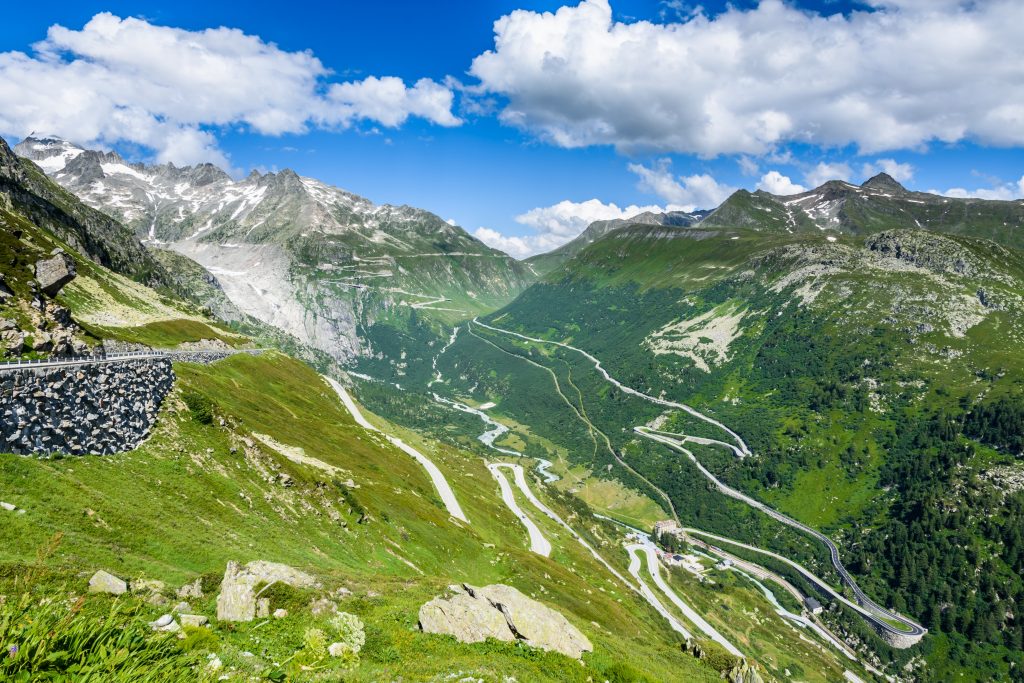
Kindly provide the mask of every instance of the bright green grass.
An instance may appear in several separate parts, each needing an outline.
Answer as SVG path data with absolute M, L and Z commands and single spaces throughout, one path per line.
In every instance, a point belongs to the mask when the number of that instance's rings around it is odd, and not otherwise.
M 141 326 L 112 328 L 96 326 L 89 326 L 90 330 L 95 336 L 120 339 L 124 341 L 144 344 L 156 347 L 170 347 L 185 342 L 195 342 L 203 340 L 220 340 L 232 346 L 241 346 L 249 341 L 244 337 L 230 332 L 215 323 L 206 323 L 195 320 L 180 319 L 153 322 Z
M 385 429 L 421 449 L 444 471 L 472 522 L 469 528 L 449 519 L 425 473 L 413 459 L 355 425 L 327 385 L 309 368 L 276 353 L 255 357 L 241 355 L 207 366 L 176 364 L 178 380 L 152 437 L 137 451 L 117 456 L 42 460 L 0 455 L 0 487 L 4 499 L 28 511 L 6 517 L 0 535 L 0 592 L 10 593 L 13 577 L 55 533 L 64 539 L 44 567 L 52 591 L 81 593 L 90 574 L 101 567 L 129 580 L 144 577 L 168 582 L 168 592 L 199 575 L 215 587 L 228 560 L 270 559 L 306 569 L 323 578 L 326 589 L 348 586 L 356 596 L 342 607 L 360 615 L 373 635 L 359 666 L 345 680 L 431 680 L 459 670 L 486 680 L 596 680 L 605 669 L 620 662 L 657 680 L 715 680 L 715 674 L 681 651 L 663 621 L 562 532 L 552 561 L 527 552 L 521 526 L 500 501 L 496 485 L 480 459 L 372 418 Z M 464 581 L 474 584 L 508 583 L 561 611 L 593 640 L 595 650 L 583 664 L 507 644 L 461 645 L 446 637 L 422 634 L 415 628 L 418 607 L 451 584 Z M 255 629 L 255 624 L 231 629 L 214 623 L 212 650 L 223 654 L 224 664 L 252 674 L 293 654 L 304 624 L 301 609 L 294 618 Z M 358 487 L 346 494 L 317 470 L 295 464 L 268 448 L 247 448 L 243 439 L 256 432 L 343 469 Z M 198 423 L 178 397 L 186 389 L 212 400 L 216 417 L 210 426 Z M 295 479 L 292 488 L 267 481 L 282 471 Z M 192 608 L 213 617 L 212 594 Z M 168 609 L 144 606 L 139 619 L 152 619 Z M 610 559 L 618 555 L 614 540 L 608 538 Z M 251 662 L 240 655 L 244 650 L 258 654 Z M 370 518 L 359 524 L 360 509 Z

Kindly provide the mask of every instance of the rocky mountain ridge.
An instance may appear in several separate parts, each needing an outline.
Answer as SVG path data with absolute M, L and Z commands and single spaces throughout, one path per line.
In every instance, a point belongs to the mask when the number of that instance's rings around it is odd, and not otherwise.
M 251 316 L 342 362 L 376 353 L 372 338 L 384 338 L 400 332 L 413 310 L 448 320 L 463 319 L 508 302 L 534 278 L 527 266 L 484 244 L 430 212 L 408 206 L 375 205 L 367 199 L 289 170 L 263 174 L 255 172 L 237 181 L 210 164 L 181 168 L 168 164 L 153 166 L 126 163 L 117 153 L 84 150 L 53 136 L 24 139 L 15 150 L 42 167 L 53 179 L 88 204 L 121 221 L 149 245 L 176 252 L 202 265 L 217 281 L 204 297 L 229 316 Z M 180 266 L 189 273 L 171 273 L 171 281 L 189 280 L 206 291 L 186 262 L 162 257 L 160 268 Z M 219 288 L 229 301 L 220 301 Z
M 989 239 L 1018 248 L 1024 246 L 1024 200 L 1005 201 L 950 197 L 908 190 L 889 175 L 882 172 L 859 185 L 837 180 L 829 181 L 814 189 L 794 195 L 774 195 L 764 191 L 739 190 L 703 219 L 701 224 L 708 227 L 730 227 L 793 233 L 818 230 L 850 234 L 866 234 L 899 228 L 922 229 Z

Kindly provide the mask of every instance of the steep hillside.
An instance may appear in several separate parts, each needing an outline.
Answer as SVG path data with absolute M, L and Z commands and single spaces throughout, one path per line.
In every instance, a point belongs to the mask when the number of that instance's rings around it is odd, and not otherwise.
M 137 449 L 110 455 L 32 457 L 0 454 L 0 643 L 0 678 L 78 678 L 108 681 L 318 680 L 413 680 L 650 681 L 773 680 L 785 669 L 814 681 L 835 680 L 848 671 L 868 677 L 865 668 L 803 635 L 808 627 L 795 599 L 782 595 L 785 617 L 756 582 L 695 556 L 694 574 L 660 568 L 652 545 L 624 544 L 627 531 L 521 468 L 520 460 L 426 438 L 362 410 L 342 386 L 282 353 L 238 354 L 203 364 L 175 355 L 173 388 L 155 413 L 155 426 Z M 82 352 L 107 339 L 190 348 L 197 340 L 222 350 L 249 341 L 190 305 L 111 272 L 26 216 L 4 209 L 2 240 L 4 339 L 12 324 L 59 323 Z M 36 393 L 3 394 L 0 409 L 10 420 L 26 416 L 24 402 L 76 401 L 59 373 L 83 377 L 92 360 L 61 369 L 22 370 L 52 383 Z M 521 592 L 515 603 L 429 621 L 420 608 L 438 597 L 467 594 L 461 583 L 516 597 L 504 584 Z M 223 304 L 214 286 L 178 255 L 159 254 L 169 271 L 201 276 L 181 282 L 215 305 Z M 65 269 L 60 291 L 35 263 L 56 258 Z M 264 572 L 245 592 L 236 581 L 245 571 Z M 256 620 L 231 621 L 251 597 Z M 111 379 L 101 370 L 93 374 L 101 387 Z M 585 646 L 561 655 L 570 640 Z M 102 394 L 91 405 L 104 413 Z M 101 425 L 109 414 L 86 418 Z
M 279 668 L 295 680 L 322 680 L 285 663 L 293 657 L 303 660 L 304 633 L 311 627 L 327 628 L 328 616 L 310 614 L 311 600 L 327 598 L 362 621 L 367 639 L 355 665 L 330 658 L 314 670 L 343 673 L 347 680 L 368 681 L 403 677 L 426 681 L 455 672 L 495 681 L 510 676 L 532 680 L 585 680 L 616 669 L 668 681 L 677 672 L 691 680 L 716 680 L 718 674 L 682 652 L 658 617 L 575 544 L 563 543 L 554 561 L 537 557 L 524 548 L 516 519 L 503 507 L 483 463 L 453 449 L 426 443 L 405 432 L 401 436 L 426 451 L 450 479 L 471 523 L 450 519 L 415 460 L 355 424 L 328 385 L 306 367 L 277 354 L 260 357 L 240 356 L 208 366 L 177 364 L 178 381 L 155 433 L 143 447 L 126 455 L 45 461 L 0 455 L 0 479 L 19 484 L 1 495 L 25 514 L 4 513 L 2 564 L 4 593 L 17 595 L 25 588 L 17 583 L 40 548 L 59 538 L 43 562 L 32 570 L 35 593 L 84 592 L 86 580 L 97 568 L 152 587 L 120 600 L 145 622 L 167 612 L 176 588 L 199 578 L 204 596 L 188 598 L 190 611 L 211 616 L 211 626 L 190 633 L 182 680 L 228 675 L 230 680 L 247 680 Z M 558 609 L 589 636 L 596 650 L 584 663 L 510 643 L 459 644 L 453 638 L 422 633 L 416 627 L 418 607 L 462 580 L 473 585 L 508 583 Z M 283 562 L 314 574 L 323 585 L 321 590 L 268 592 L 273 609 L 287 608 L 286 618 L 231 626 L 213 619 L 218 584 L 229 560 Z M 110 607 L 107 597 L 88 597 L 84 616 Z M 207 653 L 215 653 L 223 669 L 206 671 Z M 609 530 L 596 530 L 595 543 L 610 544 Z
M 124 222 L 149 243 L 184 254 L 210 271 L 236 309 L 342 361 L 378 353 L 374 340 L 403 334 L 413 310 L 444 322 L 460 320 L 507 304 L 533 278 L 528 268 L 427 211 L 405 206 L 378 206 L 361 197 L 287 170 L 276 173 L 253 173 L 238 182 L 212 165 L 181 168 L 168 164 L 153 167 L 128 163 L 115 153 L 84 150 L 58 138 L 29 138 L 17 145 L 17 151 L 41 165 L 57 182 L 80 197 L 84 202 Z
M 694 229 L 636 225 L 610 232 L 497 314 L 485 317 L 447 351 L 443 374 L 469 401 L 492 402 L 530 448 L 555 454 L 562 445 L 569 462 L 606 471 L 657 500 L 666 493 L 683 524 L 799 557 L 827 577 L 833 571 L 823 547 L 766 525 L 765 516 L 727 499 L 676 449 L 664 446 L 679 434 L 749 446 L 750 457 L 679 436 L 697 459 L 731 486 L 834 538 L 844 563 L 870 597 L 924 624 L 930 631 L 920 645 L 897 656 L 876 641 L 873 648 L 900 663 L 922 655 L 916 675 L 924 680 L 992 680 L 1020 666 L 1022 629 L 1013 616 L 1024 598 L 1021 529 L 1024 500 L 1020 442 L 1011 435 L 1023 427 L 1024 254 L 991 241 L 918 229 L 867 230 L 865 235 L 777 229 L 770 224 L 713 228 L 714 214 Z M 503 369 L 524 361 L 549 370 L 594 431 L 566 429 L 536 397 L 536 381 L 525 387 Z M 501 350 L 499 356 L 480 355 L 480 340 Z M 672 406 L 689 404 L 708 419 Z M 841 628 L 857 629 L 856 619 L 844 618 Z M 595 371 L 594 358 L 615 382 Z M 973 577 L 986 576 L 981 590 Z M 532 342 L 527 337 L 570 345 Z
M 550 559 L 529 552 L 517 522 L 480 458 L 421 438 L 343 404 L 336 390 L 312 369 L 280 353 L 238 355 L 206 365 L 176 361 L 174 386 L 147 441 L 131 452 L 105 456 L 35 458 L 0 453 L 0 594 L 1 678 L 69 677 L 108 681 L 281 680 L 322 680 L 325 674 L 363 681 L 395 678 L 433 679 L 459 672 L 488 680 L 584 680 L 617 675 L 640 681 L 640 670 L 661 681 L 679 673 L 693 680 L 717 680 L 721 661 L 711 666 L 682 651 L 678 637 L 630 586 L 617 577 L 626 571 L 614 527 L 594 522 L 580 526 L 580 536 L 614 563 L 605 566 L 569 534 L 541 516 L 537 522 L 554 544 Z M 109 271 L 8 205 L 0 215 L 3 283 L 0 310 L 5 342 L 18 333 L 28 349 L 46 355 L 66 341 L 79 354 L 106 339 L 173 345 L 202 339 L 223 347 L 246 342 L 186 304 Z M 554 609 L 582 631 L 591 644 L 583 662 L 509 640 L 466 645 L 416 628 L 420 606 L 462 581 L 472 585 L 510 584 Z M 228 561 L 287 563 L 315 575 L 319 587 L 302 590 L 280 585 L 261 592 L 280 613 L 275 620 L 234 625 L 217 618 L 216 594 Z M 336 635 L 332 609 L 355 615 L 361 651 L 333 658 L 318 639 Z M 427 468 L 410 455 L 411 448 L 429 460 L 463 506 L 465 521 L 451 518 Z M 88 578 L 101 569 L 114 575 L 101 584 L 117 591 L 120 577 L 130 581 L 131 592 L 118 598 L 95 594 Z M 148 624 L 164 613 L 184 625 L 183 640 L 153 630 Z M 572 501 L 536 492 L 566 520 L 582 516 Z M 35 263 L 52 258 L 63 268 L 62 288 L 53 287 Z M 0 409 L 10 420 L 25 414 L 20 398 L 4 392 Z M 56 384 L 30 400 L 69 400 Z M 171 607 L 177 588 L 188 583 L 187 606 Z M 52 332 L 50 346 L 32 344 Z M 181 612 L 198 615 L 188 623 Z
M 842 181 L 830 181 L 813 190 L 791 196 L 776 196 L 763 191 L 738 191 L 701 222 L 704 227 L 737 227 L 790 233 L 813 230 L 831 230 L 848 234 L 863 235 L 894 229 L 924 229 L 946 233 L 990 239 L 1005 245 L 1018 248 L 1024 247 L 1024 200 L 1004 201 L 953 198 L 907 190 L 883 172 L 858 186 Z
M 0 207 L 51 232 L 54 236 L 70 245 L 84 256 L 107 268 L 136 280 L 158 286 L 167 284 L 166 275 L 137 239 L 117 221 L 79 202 L 75 196 L 63 190 L 44 175 L 38 167 L 17 157 L 4 140 L 0 139 Z

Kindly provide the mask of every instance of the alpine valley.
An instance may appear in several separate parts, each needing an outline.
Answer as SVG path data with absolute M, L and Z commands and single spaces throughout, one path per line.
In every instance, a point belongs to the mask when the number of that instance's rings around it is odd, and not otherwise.
M 739 190 L 714 210 L 658 213 L 600 221 L 552 252 L 517 261 L 426 210 L 379 204 L 288 170 L 235 179 L 216 166 L 143 165 L 51 135 L 32 135 L 11 148 L 0 141 L 0 336 L 9 363 L 0 367 L 4 422 L 0 461 L 0 679 L 102 681 L 286 680 L 305 681 L 1022 681 L 1024 648 L 1024 201 L 960 199 L 909 191 L 884 173 L 857 185 L 837 180 L 789 197 Z

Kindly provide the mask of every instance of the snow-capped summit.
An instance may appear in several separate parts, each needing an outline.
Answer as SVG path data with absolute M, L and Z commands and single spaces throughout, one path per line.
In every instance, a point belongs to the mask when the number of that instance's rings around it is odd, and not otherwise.
M 12 149 L 19 155 L 32 160 L 48 174 L 53 174 L 63 169 L 70 160 L 75 158 L 86 150 L 56 135 L 33 132 Z
M 205 267 L 239 310 L 341 360 L 370 349 L 359 336 L 358 325 L 371 323 L 383 311 L 422 301 L 460 301 L 442 308 L 446 315 L 470 315 L 507 301 L 530 281 L 528 268 L 427 211 L 409 206 L 376 205 L 367 199 L 288 169 L 270 173 L 253 172 L 238 181 L 211 163 L 180 167 L 170 164 L 149 165 L 129 162 L 115 152 L 87 150 L 55 137 L 30 136 L 15 148 L 17 153 L 35 162 L 54 180 L 88 204 L 127 225 L 157 253 L 178 252 Z

